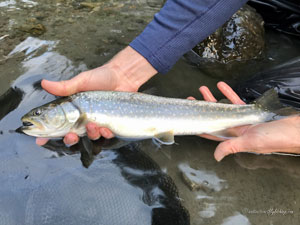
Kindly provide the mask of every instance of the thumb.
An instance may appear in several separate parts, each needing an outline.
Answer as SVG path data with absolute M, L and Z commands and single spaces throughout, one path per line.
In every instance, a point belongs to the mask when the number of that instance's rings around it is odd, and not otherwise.
M 72 79 L 64 81 L 54 81 L 42 80 L 41 85 L 43 89 L 44 89 L 48 92 L 54 95 L 61 96 L 68 96 L 78 92 L 79 90 L 79 83 L 77 79 L 72 78 Z
M 214 156 L 217 161 L 221 161 L 224 157 L 230 154 L 234 154 L 240 152 L 245 151 L 247 150 L 245 144 L 246 144 L 246 140 L 242 137 L 244 136 L 239 136 L 241 137 L 234 138 L 220 143 L 217 147 L 214 153 Z

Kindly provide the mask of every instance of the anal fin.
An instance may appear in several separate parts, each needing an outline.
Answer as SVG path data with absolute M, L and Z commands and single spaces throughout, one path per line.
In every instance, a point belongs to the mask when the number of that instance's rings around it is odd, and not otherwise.
M 174 142 L 174 133 L 171 131 L 166 132 L 160 133 L 155 135 L 154 138 L 155 140 L 162 144 L 169 145 L 174 144 L 175 140 Z

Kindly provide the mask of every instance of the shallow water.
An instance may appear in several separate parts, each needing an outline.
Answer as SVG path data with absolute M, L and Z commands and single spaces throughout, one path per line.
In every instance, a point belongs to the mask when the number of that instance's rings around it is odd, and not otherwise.
M 36 146 L 34 138 L 8 131 L 18 128 L 21 124 L 20 117 L 30 109 L 55 98 L 39 88 L 39 81 L 44 78 L 55 80 L 67 79 L 85 70 L 100 66 L 126 45 L 136 36 L 159 9 L 162 1 L 148 1 L 144 0 L 128 1 L 99 1 L 95 8 L 81 7 L 79 1 L 60 0 L 43 2 L 18 0 L 14 1 L 0 1 L 0 91 L 1 97 L 0 128 L 3 132 L 0 136 L 0 156 L 2 160 L 0 166 L 0 206 L 0 221 L 6 224 L 40 224 L 35 219 L 35 214 L 42 215 L 45 223 L 51 224 L 51 216 L 56 209 L 71 215 L 77 215 L 81 222 L 88 220 L 85 216 L 96 218 L 97 213 L 105 216 L 108 221 L 121 224 L 126 214 L 137 213 L 141 202 L 137 200 L 142 196 L 143 189 L 133 189 L 120 181 L 120 171 L 112 161 L 117 151 L 103 151 L 96 158 L 88 170 L 81 166 L 79 153 L 59 157 L 65 149 L 59 145 L 55 147 L 55 152 L 45 148 Z M 222 162 L 218 163 L 213 159 L 213 152 L 217 143 L 196 137 L 175 137 L 177 145 L 156 147 L 150 140 L 141 141 L 138 148 L 151 157 L 174 181 L 183 204 L 189 212 L 192 224 L 300 224 L 300 174 L 299 157 L 292 157 L 272 155 L 262 156 L 244 153 L 226 157 Z M 200 98 L 197 88 L 201 85 L 207 85 L 217 94 L 215 86 L 220 77 L 215 78 L 211 76 L 215 68 L 204 74 L 184 60 L 180 60 L 167 75 L 158 75 L 147 83 L 142 89 L 156 87 L 158 95 L 184 98 L 191 95 Z M 300 51 L 300 41 L 268 30 L 265 58 L 234 69 L 224 69 L 224 79 L 233 84 L 257 72 L 295 57 Z M 113 176 L 124 187 L 122 196 L 126 196 L 127 211 L 108 211 L 86 210 L 90 214 L 78 213 L 91 208 L 100 209 L 101 205 L 96 203 L 106 195 L 86 195 L 85 191 L 93 194 L 100 190 L 107 191 L 114 181 Z M 64 196 L 69 199 L 69 205 L 82 201 L 77 207 L 58 206 L 57 202 Z M 36 205 L 40 199 L 55 196 L 46 208 Z M 46 29 L 36 36 L 29 33 L 38 24 L 42 24 Z M 143 221 L 150 223 L 149 214 L 150 210 L 146 207 Z M 111 201 L 112 208 L 118 206 L 118 198 Z M 82 186 L 73 189 L 74 184 Z M 59 180 L 65 181 L 57 186 Z M 18 218 L 13 217 L 18 211 Z M 63 192 L 59 195 L 60 187 Z

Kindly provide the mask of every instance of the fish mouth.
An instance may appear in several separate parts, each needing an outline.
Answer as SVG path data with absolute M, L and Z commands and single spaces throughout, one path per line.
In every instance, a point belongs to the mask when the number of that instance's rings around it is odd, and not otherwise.
M 22 131 L 27 130 L 37 129 L 41 129 L 42 125 L 39 122 L 28 119 L 23 118 L 22 121 L 22 125 L 21 129 Z
M 31 122 L 27 121 L 23 121 L 23 127 L 28 127 L 33 126 L 35 125 Z

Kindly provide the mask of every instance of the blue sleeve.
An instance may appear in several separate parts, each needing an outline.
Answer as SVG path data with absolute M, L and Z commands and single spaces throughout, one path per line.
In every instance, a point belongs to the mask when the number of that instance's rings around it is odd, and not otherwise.
M 168 0 L 158 14 L 155 14 L 154 18 L 148 25 L 141 34 L 134 39 L 129 45 L 146 58 L 157 71 L 161 73 L 166 73 L 176 62 L 181 56 L 193 48 L 197 44 L 215 31 L 219 27 L 225 23 L 233 14 L 247 2 L 247 0 Z

